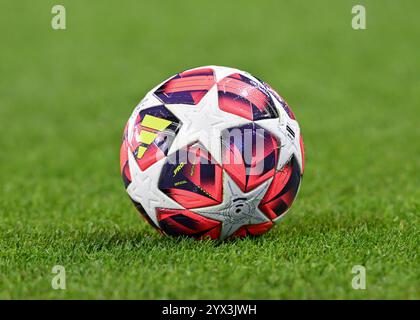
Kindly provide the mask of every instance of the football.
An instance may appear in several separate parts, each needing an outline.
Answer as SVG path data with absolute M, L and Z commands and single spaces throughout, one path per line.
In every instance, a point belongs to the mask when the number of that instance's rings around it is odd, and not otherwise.
M 246 72 L 231 68 L 215 66 L 205 66 L 181 72 L 161 83 L 151 90 L 135 108 L 125 127 L 120 152 L 120 169 L 127 193 L 141 215 L 162 234 L 174 236 L 188 236 L 200 239 L 209 238 L 223 240 L 229 238 L 261 235 L 272 228 L 285 214 L 291 206 L 299 190 L 304 170 L 304 147 L 299 125 L 294 114 L 284 98 L 266 83 Z

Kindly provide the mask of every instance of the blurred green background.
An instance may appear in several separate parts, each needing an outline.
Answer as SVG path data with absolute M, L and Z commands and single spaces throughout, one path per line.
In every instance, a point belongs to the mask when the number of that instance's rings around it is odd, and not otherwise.
M 371 1 L 160 1 L 156 3 L 141 1 L 3 1 L 0 9 L 0 298 L 239 298 L 277 299 L 292 298 L 420 298 L 419 228 L 420 112 L 420 2 L 383 0 Z M 235 67 L 249 72 L 269 83 L 287 99 L 301 124 L 306 150 L 306 169 L 301 191 L 288 216 L 269 233 L 256 239 L 237 240 L 219 244 L 161 237 L 138 216 L 125 193 L 119 173 L 119 148 L 123 127 L 132 110 L 148 90 L 164 79 L 182 70 L 209 64 Z M 357 4 L 365 5 L 367 12 L 367 30 L 353 30 L 351 8 Z M 352 265 L 367 266 L 367 290 L 352 290 Z M 53 30 L 51 8 L 56 4 L 65 5 L 67 17 L 67 30 Z M 53 265 L 66 266 L 67 290 L 52 290 Z

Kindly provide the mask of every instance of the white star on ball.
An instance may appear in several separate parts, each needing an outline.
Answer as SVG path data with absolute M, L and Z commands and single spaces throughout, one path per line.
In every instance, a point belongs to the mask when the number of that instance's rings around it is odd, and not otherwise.
M 201 100 L 197 105 L 175 104 L 165 106 L 181 121 L 182 125 L 175 138 L 169 150 L 168 155 L 174 152 L 197 141 L 201 143 L 204 148 L 213 156 L 217 163 L 221 164 L 221 131 L 229 128 L 243 125 L 252 122 L 246 119 L 228 112 L 221 110 L 218 105 L 218 94 L 217 85 L 214 85 Z
M 230 236 L 241 227 L 245 225 L 249 225 L 258 224 L 270 221 L 270 219 L 257 207 L 264 196 L 272 180 L 272 177 L 248 193 L 243 192 L 227 173 L 224 173 L 224 190 L 223 201 L 220 205 L 191 210 L 211 219 L 223 222 L 220 237 L 221 241 L 222 240 Z
M 171 209 L 183 209 L 183 207 L 162 192 L 158 187 L 158 182 L 162 168 L 166 161 L 166 157 L 159 160 L 144 171 L 140 169 L 132 153 L 129 150 L 128 157 L 131 178 L 134 183 L 130 183 L 127 188 L 127 192 L 133 200 L 141 204 L 148 215 L 155 224 L 159 226 L 156 213 L 156 208 L 161 207 Z

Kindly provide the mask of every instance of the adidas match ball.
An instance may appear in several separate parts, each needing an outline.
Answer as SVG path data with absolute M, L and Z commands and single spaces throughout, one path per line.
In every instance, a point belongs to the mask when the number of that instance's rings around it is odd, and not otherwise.
M 298 192 L 304 169 L 304 149 L 299 125 L 287 102 L 267 84 L 246 72 L 231 68 L 214 66 L 207 66 L 184 71 L 166 80 L 151 90 L 135 108 L 125 127 L 120 154 L 120 168 L 126 191 L 139 212 L 152 226 L 165 235 L 183 235 L 201 239 L 206 238 L 221 239 L 266 233 L 289 209 Z

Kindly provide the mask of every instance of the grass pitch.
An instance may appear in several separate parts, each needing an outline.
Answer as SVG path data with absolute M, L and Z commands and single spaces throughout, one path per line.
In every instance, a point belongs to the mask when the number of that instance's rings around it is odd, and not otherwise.
M 398 298 L 420 299 L 419 224 L 420 117 L 419 3 L 415 1 L 302 1 L 298 2 L 260 1 L 161 2 L 117 1 L 106 4 L 100 1 L 60 1 L 67 9 L 67 30 L 51 29 L 51 9 L 56 1 L 2 1 L 0 5 L 0 169 L 0 298 L 239 298 L 276 299 L 293 298 Z M 302 129 L 306 150 L 305 174 L 299 196 L 285 219 L 263 237 L 220 243 L 161 237 L 138 216 L 125 193 L 119 173 L 119 147 L 124 124 L 134 107 L 148 90 L 168 76 L 185 69 L 208 64 L 231 66 L 245 70 L 265 80 L 285 96 L 296 114 Z M 367 11 L 367 30 L 351 29 L 351 6 L 364 3 Z M 366 266 L 366 290 L 354 290 L 351 285 L 353 265 Z M 53 265 L 63 265 L 66 269 L 66 290 L 52 290 Z

